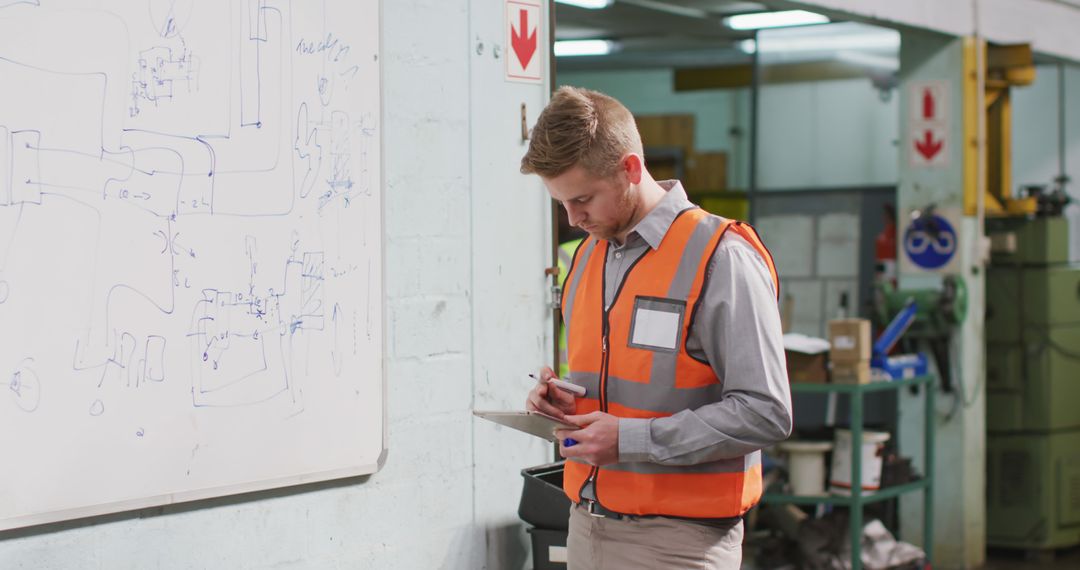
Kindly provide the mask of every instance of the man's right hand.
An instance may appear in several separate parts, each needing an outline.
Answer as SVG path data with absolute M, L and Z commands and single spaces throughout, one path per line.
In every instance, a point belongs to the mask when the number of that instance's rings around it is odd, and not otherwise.
M 544 367 L 540 373 L 540 380 L 529 393 L 525 409 L 532 411 L 537 411 L 561 419 L 566 415 L 575 413 L 575 399 L 573 395 L 563 390 L 558 389 L 548 384 L 548 380 L 558 377 L 550 367 Z

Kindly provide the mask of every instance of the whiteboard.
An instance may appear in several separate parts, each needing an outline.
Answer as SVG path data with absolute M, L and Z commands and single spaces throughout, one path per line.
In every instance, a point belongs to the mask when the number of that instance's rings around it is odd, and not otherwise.
M 0 0 L 0 529 L 373 472 L 382 464 L 386 447 L 384 390 L 379 15 L 378 0 L 291 1 L 287 0 Z

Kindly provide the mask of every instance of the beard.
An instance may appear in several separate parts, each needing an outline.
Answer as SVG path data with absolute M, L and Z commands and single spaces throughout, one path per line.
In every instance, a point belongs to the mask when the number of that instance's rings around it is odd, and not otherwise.
M 593 238 L 601 239 L 607 241 L 612 241 L 619 236 L 628 233 L 638 221 L 636 216 L 639 206 L 633 186 L 629 185 L 616 199 L 613 216 L 611 220 L 590 225 L 586 230 Z
M 609 241 L 618 235 L 618 225 L 614 224 L 597 224 L 587 227 L 589 228 L 584 228 L 592 238 Z

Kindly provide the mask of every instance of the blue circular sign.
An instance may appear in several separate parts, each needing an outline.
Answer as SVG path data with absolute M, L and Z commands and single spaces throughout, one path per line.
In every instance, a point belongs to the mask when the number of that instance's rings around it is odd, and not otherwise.
M 911 261 L 917 266 L 927 269 L 938 269 L 947 264 L 955 254 L 957 247 L 957 236 L 955 230 L 945 218 L 935 215 L 915 219 L 906 230 L 904 236 L 903 249 Z

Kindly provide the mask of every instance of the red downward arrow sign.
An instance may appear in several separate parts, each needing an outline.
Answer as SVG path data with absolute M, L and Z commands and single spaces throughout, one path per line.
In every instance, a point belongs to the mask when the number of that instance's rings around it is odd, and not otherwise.
M 528 31 L 528 10 L 522 9 L 519 14 L 520 18 L 519 29 L 515 31 L 511 25 L 511 41 L 512 47 L 523 69 L 528 67 L 528 65 L 537 48 L 537 43 L 536 30 L 533 30 L 532 35 L 526 35 Z
M 924 134 L 923 140 L 916 140 L 915 145 L 916 151 L 927 161 L 933 160 L 931 159 L 940 152 L 943 146 L 943 140 L 934 141 L 932 131 L 927 129 Z

